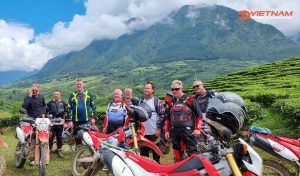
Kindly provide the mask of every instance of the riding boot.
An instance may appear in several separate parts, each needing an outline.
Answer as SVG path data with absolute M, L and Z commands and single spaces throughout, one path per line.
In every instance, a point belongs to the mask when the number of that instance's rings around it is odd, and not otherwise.
M 181 151 L 175 149 L 173 150 L 174 154 L 175 159 L 174 157 L 175 162 L 179 162 L 183 160 L 183 156 L 184 152 L 182 151 Z
M 64 154 L 63 156 L 61 149 L 58 149 L 57 156 L 59 158 L 63 158 Z

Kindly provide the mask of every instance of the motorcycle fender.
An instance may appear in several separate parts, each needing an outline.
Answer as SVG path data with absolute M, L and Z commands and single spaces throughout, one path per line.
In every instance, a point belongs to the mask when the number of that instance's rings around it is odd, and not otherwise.
M 247 169 L 248 170 L 255 174 L 259 176 L 261 176 L 263 171 L 263 163 L 262 159 L 254 149 L 243 140 L 240 137 L 239 139 L 240 143 L 241 143 L 247 146 L 247 150 L 252 161 L 252 163 L 250 163 L 244 160 L 242 160 L 244 164 Z
M 20 127 L 16 127 L 16 131 L 17 135 L 18 138 L 22 145 L 23 144 L 25 143 L 25 135 L 23 131 Z
M 100 144 L 97 138 L 93 135 L 91 131 L 87 131 L 89 132 L 84 132 L 83 135 L 83 139 L 86 144 L 91 147 L 92 146 L 94 146 L 96 150 L 97 148 L 97 150 L 100 148 Z
M 113 152 L 109 150 L 107 150 L 102 153 L 103 154 L 103 158 L 109 170 L 113 171 L 113 175 L 118 176 L 134 176 L 134 175 L 131 170 L 127 165 L 118 155 Z
M 139 148 L 144 146 L 147 147 L 148 147 L 154 150 L 159 156 L 164 157 L 165 157 L 164 155 L 154 142 L 151 141 L 139 134 L 137 136 L 138 146 Z M 129 139 L 131 140 L 128 140 L 127 144 L 129 144 L 133 143 L 133 139 Z
M 8 147 L 7 143 L 5 141 L 1 140 L 0 141 L 0 146 L 3 147 Z
M 49 132 L 45 131 L 38 131 L 38 137 L 41 142 L 48 142 L 49 140 Z
M 242 176 L 255 176 L 257 175 L 249 171 L 245 171 L 247 172 L 242 173 Z
M 299 160 L 297 156 L 290 150 L 286 147 L 270 139 L 268 139 L 269 142 L 272 147 L 272 148 L 274 151 L 275 152 L 286 159 L 292 161 L 297 161 Z

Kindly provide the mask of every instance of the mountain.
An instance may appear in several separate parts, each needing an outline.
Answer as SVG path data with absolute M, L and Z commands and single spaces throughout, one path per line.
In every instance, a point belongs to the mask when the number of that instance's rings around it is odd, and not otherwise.
M 238 20 L 239 13 L 227 7 L 214 5 L 202 7 L 198 6 L 184 6 L 171 14 L 161 22 L 154 25 L 147 29 L 134 32 L 134 33 L 121 36 L 116 40 L 107 40 L 95 41 L 83 50 L 56 57 L 48 61 L 38 74 L 34 75 L 31 79 L 37 79 L 42 80 L 59 77 L 67 77 L 71 75 L 94 75 L 111 76 L 117 78 L 125 72 L 125 76 L 139 68 L 146 68 L 154 66 L 158 72 L 168 71 L 170 75 L 178 71 L 178 68 L 174 68 L 174 65 L 181 65 L 185 71 L 184 75 L 180 75 L 180 79 L 192 79 L 191 76 L 203 75 L 200 79 L 210 79 L 218 75 L 242 69 L 262 63 L 268 63 L 280 59 L 295 56 L 300 56 L 300 46 L 290 39 L 286 37 L 273 26 L 259 23 L 253 20 L 241 21 Z M 139 18 L 135 18 L 127 21 L 127 23 L 133 22 Z M 157 74 L 151 76 L 157 79 Z M 162 80 L 161 76 L 167 74 L 158 74 Z
M 33 75 L 39 72 L 37 71 L 39 70 L 35 70 L 30 72 L 22 71 L 12 71 L 0 72 L 0 85 L 3 85 L 13 83 L 16 81 L 20 80 Z

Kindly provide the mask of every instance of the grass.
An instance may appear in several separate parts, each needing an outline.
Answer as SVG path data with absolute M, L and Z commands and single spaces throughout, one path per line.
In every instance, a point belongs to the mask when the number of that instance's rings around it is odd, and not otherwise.
M 1 139 L 5 141 L 8 145 L 10 147 L 6 148 L 1 148 L 0 153 L 0 154 L 4 156 L 7 161 L 7 170 L 6 174 L 9 176 L 22 175 L 26 176 L 29 175 L 34 176 L 38 175 L 38 167 L 34 166 L 29 166 L 28 162 L 27 160 L 23 168 L 19 169 L 15 168 L 14 163 L 14 153 L 15 147 L 17 143 L 17 139 L 15 136 L 15 128 L 9 127 L 11 128 L 7 128 L 3 131 L 5 132 L 3 136 L 1 136 Z M 70 163 L 72 156 L 72 151 L 70 150 L 65 146 L 64 145 L 63 151 L 65 155 L 63 159 L 58 159 L 55 155 L 51 155 L 51 158 L 50 163 L 47 168 L 47 175 L 52 176 L 59 176 L 66 175 L 64 176 L 72 175 L 70 171 Z
M 36 166 L 29 166 L 29 164 L 27 160 L 23 168 L 19 169 L 15 168 L 14 163 L 14 153 L 15 147 L 17 143 L 17 139 L 15 136 L 15 128 L 11 127 L 10 127 L 3 130 L 5 132 L 4 135 L 0 135 L 0 139 L 5 141 L 8 145 L 10 147 L 6 148 L 0 148 L 0 155 L 4 156 L 7 162 L 7 168 L 6 175 L 9 176 L 29 176 L 27 175 L 34 176 L 38 176 L 38 167 Z M 71 176 L 72 174 L 70 169 L 71 167 L 71 162 L 73 154 L 71 150 L 68 148 L 69 147 L 64 145 L 63 148 L 64 159 L 58 159 L 56 155 L 52 153 L 49 165 L 47 166 L 47 170 L 46 172 L 47 176 Z M 168 154 L 166 157 L 161 159 L 161 163 L 167 165 L 173 163 L 173 154 Z

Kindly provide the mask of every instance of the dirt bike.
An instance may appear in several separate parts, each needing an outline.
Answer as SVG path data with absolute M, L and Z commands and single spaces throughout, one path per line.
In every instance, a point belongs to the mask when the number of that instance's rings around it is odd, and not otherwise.
M 280 159 L 282 159 L 293 165 L 296 170 L 296 175 L 299 175 L 300 167 L 300 139 L 294 139 L 273 135 L 271 134 L 271 130 L 265 128 L 254 126 L 250 126 L 249 131 L 243 131 L 242 134 L 245 138 L 250 139 L 251 144 L 274 156 L 276 156 Z M 286 167 L 279 162 L 274 160 L 264 159 L 264 174 L 273 175 L 279 175 L 283 176 L 288 175 L 293 175 Z
M 4 176 L 6 171 L 6 161 L 4 157 L 0 155 L 0 176 Z M 8 146 L 5 141 L 1 140 L 0 141 L 0 147 L 8 147 Z M 4 133 L 0 132 L 1 135 Z
M 111 174 L 116 176 L 141 175 L 145 176 L 150 175 L 159 175 L 163 176 L 172 175 L 206 175 L 204 174 L 217 176 L 220 175 L 243 175 L 247 176 L 262 175 L 262 159 L 244 140 L 240 139 L 233 146 L 219 145 L 219 144 L 215 146 L 214 151 L 205 152 L 201 154 L 194 154 L 187 158 L 175 164 L 167 166 L 156 163 L 139 156 L 130 150 L 128 150 L 108 144 L 105 142 L 101 142 L 101 149 L 98 157 L 100 158 L 101 162 L 105 164 Z
M 73 158 L 71 168 L 73 175 L 78 176 L 87 175 L 91 175 L 95 174 L 101 170 L 104 165 L 100 162 L 99 153 L 101 149 L 101 142 L 105 141 L 112 145 L 117 145 L 128 150 L 132 148 L 132 146 L 136 146 L 132 151 L 138 155 L 139 153 L 139 148 L 145 146 L 152 148 L 153 150 L 161 156 L 164 157 L 163 153 L 159 149 L 154 143 L 143 137 L 144 136 L 140 132 L 136 133 L 135 130 L 132 132 L 133 127 L 121 128 L 114 132 L 110 134 L 103 134 L 96 131 L 91 130 L 87 127 L 85 130 L 83 126 L 84 132 L 82 136 L 82 140 L 85 145 L 81 146 L 76 152 Z M 122 139 L 126 139 L 125 141 Z
M 63 142 L 63 144 L 67 144 L 72 152 L 75 152 L 74 145 L 75 147 L 75 140 L 76 136 L 74 135 L 74 131 L 73 126 L 71 121 L 65 121 L 64 123 L 62 136 Z M 93 128 L 98 130 L 97 126 L 96 125 L 95 120 L 92 116 L 90 119 L 91 119 L 91 124 L 90 124 Z
M 54 116 L 50 115 L 41 115 L 36 118 L 29 117 L 25 117 L 21 119 L 19 124 L 16 128 L 17 137 L 19 141 L 18 142 L 15 151 L 14 157 L 15 167 L 17 168 L 21 168 L 24 166 L 26 159 L 33 160 L 32 152 L 34 151 L 34 164 L 39 167 L 39 175 L 44 176 L 46 173 L 46 167 L 49 162 L 50 158 L 49 146 L 48 142 L 49 142 L 49 130 L 51 122 L 58 123 L 63 120 L 60 118 L 54 119 L 50 119 Z M 26 110 L 20 109 L 21 114 L 26 114 Z
M 128 127 L 120 128 L 114 132 L 109 134 L 103 134 L 96 131 L 90 130 L 89 128 L 83 129 L 82 140 L 85 145 L 79 148 L 76 152 L 73 158 L 71 169 L 74 176 L 80 176 L 87 175 L 85 176 L 94 175 L 101 170 L 104 166 L 100 159 L 101 146 L 101 142 L 106 142 L 111 145 L 120 147 L 127 150 L 130 150 L 137 155 L 139 155 L 139 148 L 145 146 L 153 149 L 156 153 L 162 157 L 164 157 L 164 155 L 156 145 L 151 141 L 143 137 L 145 130 L 143 124 L 135 118 L 130 119 L 130 126 Z

